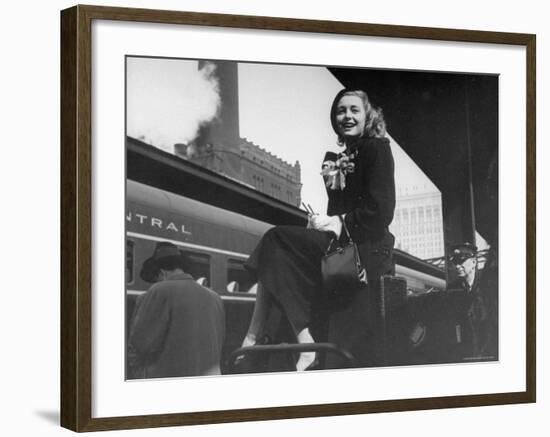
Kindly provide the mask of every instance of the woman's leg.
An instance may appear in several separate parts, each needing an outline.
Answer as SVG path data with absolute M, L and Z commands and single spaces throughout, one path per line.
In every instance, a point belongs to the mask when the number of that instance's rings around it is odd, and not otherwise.
M 268 316 L 273 304 L 273 299 L 269 293 L 264 290 L 259 281 L 257 289 L 256 300 L 250 324 L 246 335 L 241 346 L 246 347 L 255 345 L 263 333 Z M 296 365 L 297 371 L 302 371 L 309 367 L 314 362 L 317 354 L 313 352 L 301 352 Z M 315 343 L 308 326 L 299 332 L 294 331 L 298 343 L 302 344 Z
M 242 343 L 242 347 L 252 346 L 256 344 L 257 340 L 262 336 L 269 313 L 273 304 L 271 295 L 267 292 L 260 282 L 258 282 L 256 296 L 256 300 L 250 324 L 246 335 Z
M 320 297 L 322 291 L 321 274 L 321 259 L 332 237 L 327 233 L 295 226 L 277 226 L 267 231 L 247 262 L 247 267 L 256 273 L 259 285 L 256 304 L 249 329 L 242 346 L 248 346 L 256 343 L 263 332 L 271 307 L 276 303 L 283 311 L 289 321 L 298 343 L 306 344 L 315 342 L 309 329 L 316 300 Z M 300 354 L 297 364 L 297 370 L 304 370 L 315 361 L 316 356 L 315 352 L 305 352 Z

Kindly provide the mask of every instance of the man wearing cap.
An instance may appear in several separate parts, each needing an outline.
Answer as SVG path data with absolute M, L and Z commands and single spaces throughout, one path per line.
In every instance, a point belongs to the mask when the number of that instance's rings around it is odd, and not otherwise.
M 152 256 L 144 262 L 140 276 L 149 282 L 157 281 L 141 298 L 135 313 L 129 339 L 129 346 L 136 355 L 136 361 L 139 371 L 136 377 L 146 378 L 210 375 L 220 374 L 220 357 L 225 334 L 225 318 L 222 300 L 215 292 L 196 283 L 190 275 L 185 271 L 189 262 L 173 243 L 165 242 L 158 243 Z
M 449 258 L 457 274 L 457 278 L 448 286 L 448 290 L 457 293 L 458 303 L 456 325 L 456 334 L 457 342 L 461 344 L 461 358 L 490 358 L 485 356 L 489 338 L 487 304 L 488 295 L 480 286 L 480 272 L 477 267 L 477 247 L 469 243 L 464 243 L 453 246 Z

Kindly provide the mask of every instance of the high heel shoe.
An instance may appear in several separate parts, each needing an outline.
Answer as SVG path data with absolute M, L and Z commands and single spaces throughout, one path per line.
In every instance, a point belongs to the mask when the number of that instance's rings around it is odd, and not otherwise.
M 315 353 L 315 357 L 311 363 L 307 365 L 304 369 L 300 370 L 297 368 L 296 370 L 300 372 L 303 371 L 319 370 L 321 368 L 319 359 L 317 353 Z
M 321 368 L 320 362 L 317 356 L 316 354 L 316 356 L 312 363 L 307 366 L 304 370 L 305 371 L 318 370 L 322 369 Z

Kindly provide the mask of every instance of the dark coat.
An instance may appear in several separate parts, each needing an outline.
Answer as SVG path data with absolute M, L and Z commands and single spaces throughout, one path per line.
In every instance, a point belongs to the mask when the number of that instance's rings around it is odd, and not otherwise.
M 220 357 L 225 334 L 225 318 L 222 300 L 216 293 L 196 283 L 190 275 L 184 273 L 174 275 L 167 280 L 154 284 L 141 299 L 135 313 L 129 340 L 129 346 L 136 355 L 136 364 L 135 377 L 140 378 L 191 376 L 219 373 Z
M 369 278 L 369 282 L 377 280 L 379 276 L 391 268 L 391 256 L 394 243 L 394 236 L 390 233 L 388 228 L 393 219 L 396 202 L 395 197 L 394 163 L 388 138 L 367 138 L 359 141 L 351 152 L 356 156 L 353 160 L 355 167 L 354 172 L 346 175 L 346 185 L 344 190 L 333 190 L 327 187 L 328 201 L 327 215 L 331 216 L 345 214 L 345 223 L 353 240 L 358 243 L 362 260 L 366 267 Z M 335 161 L 340 155 L 329 151 L 325 156 L 325 161 Z M 345 231 L 342 229 L 341 240 L 346 241 Z

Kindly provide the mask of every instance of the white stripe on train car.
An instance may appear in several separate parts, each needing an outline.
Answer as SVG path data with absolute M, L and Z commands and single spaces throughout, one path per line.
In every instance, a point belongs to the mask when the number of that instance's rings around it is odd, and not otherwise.
M 214 252 L 227 255 L 248 258 L 249 255 L 241 253 L 200 245 L 168 239 L 167 238 L 157 237 L 145 234 L 132 232 L 127 232 L 127 236 L 160 242 L 170 242 L 176 245 L 182 246 L 193 249 L 196 249 Z
M 256 300 L 255 296 L 235 296 L 225 295 L 221 295 L 219 296 L 223 299 L 221 300 L 236 301 L 254 301 Z
M 255 300 L 255 296 L 235 296 L 225 295 L 221 295 L 219 296 L 223 299 L 221 300 L 236 301 L 253 301 Z M 139 296 L 145 294 L 146 292 L 147 291 L 139 290 L 128 290 L 125 292 L 129 295 Z

